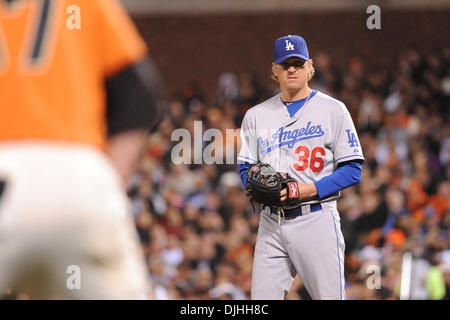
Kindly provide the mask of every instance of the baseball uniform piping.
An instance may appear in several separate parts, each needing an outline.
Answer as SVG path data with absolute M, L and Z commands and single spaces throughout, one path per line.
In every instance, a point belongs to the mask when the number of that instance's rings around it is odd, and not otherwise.
M 342 287 L 341 270 L 340 256 L 339 249 L 339 241 L 337 232 L 336 225 L 333 213 L 332 211 L 331 213 L 333 221 L 336 238 L 336 245 L 338 257 L 339 273 L 340 294 L 340 300 L 343 300 L 342 291 Z

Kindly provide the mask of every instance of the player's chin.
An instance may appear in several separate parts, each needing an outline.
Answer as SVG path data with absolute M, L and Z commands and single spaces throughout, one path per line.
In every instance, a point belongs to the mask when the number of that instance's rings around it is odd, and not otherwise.
M 302 83 L 296 82 L 295 81 L 289 82 L 290 81 L 286 82 L 286 89 L 290 91 L 297 91 L 301 90 L 304 86 Z
M 305 83 L 304 79 L 299 78 L 301 77 L 296 76 L 294 77 L 287 77 L 285 80 L 285 84 L 288 86 L 293 86 L 302 87 Z

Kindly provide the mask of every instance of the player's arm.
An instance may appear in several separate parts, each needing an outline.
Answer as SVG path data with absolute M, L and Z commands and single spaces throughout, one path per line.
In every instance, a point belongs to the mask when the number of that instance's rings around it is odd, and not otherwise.
M 100 47 L 100 53 L 104 67 L 107 107 L 108 143 L 107 150 L 125 185 L 129 176 L 135 169 L 146 147 L 148 132 L 154 129 L 161 120 L 163 116 L 159 100 L 159 76 L 148 54 L 148 48 L 129 16 L 117 0 L 96 0 L 90 3 L 96 6 L 98 14 L 97 19 Z
M 323 199 L 337 192 L 360 182 L 362 174 L 362 169 L 361 160 L 355 160 L 344 162 L 339 164 L 337 170 L 330 175 L 323 178 L 315 183 L 305 184 L 298 182 L 299 191 L 301 200 L 317 196 L 319 199 Z M 283 202 L 286 198 L 286 188 L 281 193 L 281 199 Z
M 314 183 L 319 199 L 323 199 L 332 194 L 356 184 L 361 181 L 362 171 L 362 164 L 361 160 L 355 160 L 351 161 L 345 162 L 339 164 L 337 170 L 330 175 L 325 177 L 318 181 Z
M 127 186 L 130 175 L 134 172 L 137 167 L 147 141 L 147 132 L 140 130 L 134 130 L 132 131 L 128 131 L 114 136 L 109 139 L 107 149 L 108 154 L 112 162 L 119 174 L 121 178 L 123 186 Z
M 250 163 L 246 162 L 242 164 L 240 164 L 239 172 L 241 179 L 242 183 L 245 189 L 247 186 L 247 171 L 250 166 Z
M 244 117 L 242 122 L 240 134 L 241 147 L 237 158 L 241 163 L 239 168 L 239 172 L 243 186 L 246 188 L 247 186 L 247 170 L 252 163 L 256 163 L 258 158 L 257 145 L 257 141 L 255 133 L 254 124 L 253 125 L 254 120 L 251 115 L 247 112 Z
M 248 185 L 247 180 L 247 172 L 251 165 L 257 163 L 258 161 L 257 141 L 255 131 L 255 119 L 248 110 L 243 119 L 241 127 L 240 135 L 240 139 L 241 147 L 237 158 L 240 163 L 239 172 L 243 186 L 247 190 Z M 253 200 L 260 202 L 254 198 L 247 192 L 253 207 Z
M 149 58 L 145 59 L 122 70 L 113 76 L 107 79 L 106 83 L 107 101 L 108 143 L 108 153 L 122 179 L 126 186 L 128 177 L 132 174 L 137 167 L 147 144 L 148 133 L 154 129 L 161 121 L 163 114 L 159 100 L 158 78 Z

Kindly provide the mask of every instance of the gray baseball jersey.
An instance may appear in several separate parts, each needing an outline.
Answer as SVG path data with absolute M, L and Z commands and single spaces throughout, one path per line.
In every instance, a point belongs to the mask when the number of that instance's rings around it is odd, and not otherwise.
M 251 163 L 259 162 L 268 163 L 278 171 L 286 172 L 302 183 L 312 183 L 333 173 L 339 163 L 351 160 L 364 160 L 363 155 L 352 119 L 345 105 L 341 102 L 321 92 L 316 92 L 292 118 L 282 101 L 279 94 L 248 110 L 241 125 L 241 147 L 238 160 Z M 311 206 L 307 205 L 301 208 L 303 215 L 289 220 L 283 220 L 281 224 L 268 207 L 264 208 L 261 216 L 255 252 L 252 281 L 252 299 L 283 299 L 289 288 L 297 271 L 313 299 L 345 299 L 344 282 L 344 252 L 345 246 L 340 226 L 339 214 L 336 209 L 336 200 L 321 202 L 319 209 L 312 212 Z

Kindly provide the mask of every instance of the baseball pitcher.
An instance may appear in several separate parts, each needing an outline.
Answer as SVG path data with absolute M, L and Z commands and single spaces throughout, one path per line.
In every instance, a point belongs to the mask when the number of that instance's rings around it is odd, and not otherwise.
M 313 62 L 310 58 L 305 40 L 301 36 L 289 35 L 275 40 L 272 68 L 272 78 L 279 83 L 281 93 L 248 110 L 243 120 L 241 130 L 241 149 L 238 157 L 242 181 L 251 200 L 263 204 L 254 256 L 251 299 L 283 299 L 290 288 L 294 277 L 298 273 L 310 295 L 314 299 L 345 299 L 344 258 L 345 245 L 336 204 L 341 190 L 360 182 L 364 158 L 352 118 L 342 102 L 309 87 L 308 82 L 314 74 Z

